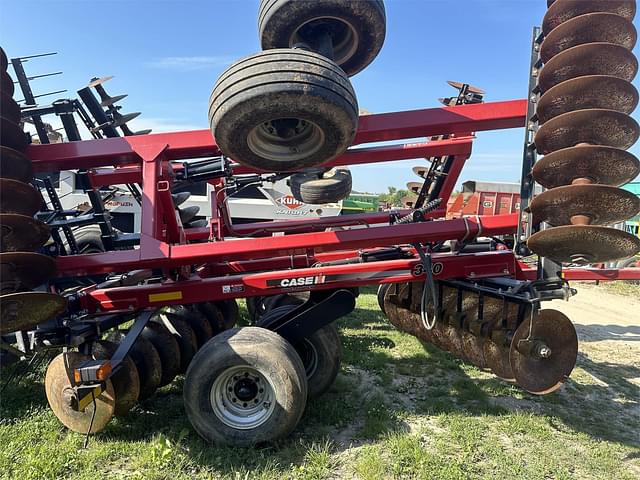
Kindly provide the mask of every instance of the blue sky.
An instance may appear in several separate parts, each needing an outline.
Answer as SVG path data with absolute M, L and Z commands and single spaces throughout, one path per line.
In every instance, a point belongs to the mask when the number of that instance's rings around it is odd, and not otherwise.
M 70 97 L 93 76 L 115 75 L 105 88 L 112 94 L 129 93 L 123 104 L 123 111 L 143 111 L 142 116 L 131 124 L 138 128 L 153 128 L 155 132 L 208 127 L 207 104 L 211 89 L 218 75 L 235 60 L 260 50 L 257 29 L 257 0 L 0 0 L 0 43 L 11 57 L 54 51 L 60 55 L 26 63 L 28 74 L 62 70 L 65 75 L 33 81 L 35 93 L 68 88 Z M 540 24 L 546 8 L 546 0 L 386 0 L 387 35 L 384 47 L 375 62 L 352 79 L 361 107 L 375 113 L 438 106 L 437 98 L 454 92 L 445 82 L 450 79 L 470 83 L 486 89 L 486 101 L 525 98 L 527 86 L 530 39 L 533 25 Z M 523 132 L 519 130 L 480 132 L 474 146 L 474 155 L 463 170 L 462 179 L 519 181 Z M 361 191 L 382 192 L 389 185 L 403 188 L 406 182 L 415 180 L 410 167 L 420 161 L 407 161 L 373 165 L 354 168 L 354 188 Z

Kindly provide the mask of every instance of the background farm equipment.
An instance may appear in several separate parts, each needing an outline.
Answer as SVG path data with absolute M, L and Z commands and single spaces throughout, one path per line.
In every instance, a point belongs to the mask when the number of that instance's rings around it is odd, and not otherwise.
M 623 150 L 637 139 L 639 127 L 628 116 L 635 102 L 609 105 L 592 92 L 615 85 L 633 97 L 630 79 L 590 78 L 602 64 L 588 61 L 610 49 L 619 56 L 606 58 L 627 75 L 638 66 L 628 49 L 629 2 L 554 2 L 542 33 L 534 32 L 530 94 L 527 99 L 484 103 L 484 92 L 470 85 L 451 82 L 459 94 L 443 101 L 444 107 L 358 117 L 357 98 L 348 78 L 372 62 L 384 41 L 385 17 L 383 2 L 332 2 L 331 12 L 317 2 L 263 0 L 258 16 L 264 51 L 239 61 L 220 76 L 210 99 L 211 130 L 144 135 L 112 135 L 105 133 L 127 122 L 117 111 L 99 129 L 108 138 L 31 146 L 13 116 L 2 123 L 2 349 L 11 355 L 31 358 L 44 348 L 66 348 L 48 366 L 45 387 L 50 406 L 63 425 L 82 433 L 98 433 L 117 415 L 185 371 L 184 398 L 186 412 L 195 430 L 210 442 L 250 445 L 288 435 L 300 420 L 308 395 L 321 395 L 332 383 L 339 367 L 340 343 L 331 323 L 353 310 L 358 286 L 380 284 L 380 305 L 393 325 L 539 395 L 557 390 L 573 369 L 577 354 L 577 336 L 570 320 L 557 311 L 541 308 L 543 301 L 572 296 L 569 279 L 640 279 L 638 269 L 563 268 L 561 262 L 590 264 L 628 257 L 640 251 L 637 237 L 605 226 L 638 213 L 640 201 L 616 187 L 640 173 L 639 161 Z M 350 194 L 351 179 L 344 166 L 414 158 L 429 158 L 429 164 L 416 173 L 425 181 L 412 186 L 417 196 L 410 209 L 301 220 L 234 224 L 229 216 L 228 195 L 249 185 L 288 178 L 297 200 L 338 201 Z M 526 126 L 527 131 L 519 212 L 446 218 L 446 206 L 471 151 L 474 132 Z M 91 214 L 65 211 L 59 204 L 44 212 L 41 193 L 28 184 L 33 173 L 81 170 L 85 189 L 95 200 Z M 116 240 L 98 194 L 104 186 L 140 185 L 141 220 L 139 233 Z M 210 219 L 195 223 L 195 212 L 179 208 L 184 199 L 172 187 L 191 178 L 211 183 Z M 103 250 L 85 253 L 66 247 L 60 232 L 99 221 Z M 564 52 L 565 34 L 587 31 L 582 23 L 591 14 L 603 33 L 614 20 L 625 38 L 605 37 L 606 45 L 589 35 Z M 587 75 L 586 96 L 565 101 L 563 114 L 548 106 L 566 82 L 583 82 Z M 238 298 L 246 298 L 253 312 L 251 326 L 235 329 Z M 615 4 L 615 13 L 584 13 L 583 3 L 597 12 Z M 534 180 L 551 189 L 534 198 Z M 516 235 L 514 245 L 503 245 L 501 236 Z M 496 239 L 488 248 L 476 241 L 481 237 Z M 104 92 L 100 97 L 108 108 L 114 99 Z M 382 140 L 393 144 L 365 146 Z M 427 141 L 401 143 L 419 137 Z M 537 162 L 536 151 L 547 155 Z M 56 194 L 47 188 L 50 202 Z

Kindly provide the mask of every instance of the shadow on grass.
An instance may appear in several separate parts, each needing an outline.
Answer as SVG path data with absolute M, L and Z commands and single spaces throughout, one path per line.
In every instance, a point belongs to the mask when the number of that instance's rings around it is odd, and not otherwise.
M 616 340 L 628 342 L 633 341 L 640 341 L 640 326 L 630 325 L 625 326 L 608 324 L 604 325 L 595 324 L 583 325 L 578 324 L 576 327 L 580 340 L 584 342 L 611 340 Z

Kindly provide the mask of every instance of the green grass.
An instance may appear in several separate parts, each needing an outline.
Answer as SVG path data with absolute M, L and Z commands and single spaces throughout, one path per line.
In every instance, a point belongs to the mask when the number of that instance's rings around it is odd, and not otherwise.
M 638 365 L 626 365 L 623 351 L 613 352 L 607 364 L 593 360 L 588 350 L 582 352 L 571 380 L 561 391 L 546 397 L 534 397 L 411 337 L 392 329 L 379 311 L 372 289 L 360 295 L 356 311 L 338 323 L 344 349 L 343 368 L 331 391 L 319 399 L 310 401 L 301 423 L 289 439 L 258 449 L 220 448 L 205 444 L 191 428 L 184 414 L 181 396 L 182 377 L 137 407 L 125 417 L 113 420 L 104 432 L 91 438 L 87 449 L 81 448 L 85 437 L 65 430 L 49 410 L 42 387 L 42 369 L 9 386 L 0 398 L 0 479 L 86 478 L 179 479 L 195 478 L 254 479 L 388 478 L 443 479 L 496 478 L 547 479 L 599 478 L 633 479 L 640 477 L 640 389 L 637 382 L 640 372 Z

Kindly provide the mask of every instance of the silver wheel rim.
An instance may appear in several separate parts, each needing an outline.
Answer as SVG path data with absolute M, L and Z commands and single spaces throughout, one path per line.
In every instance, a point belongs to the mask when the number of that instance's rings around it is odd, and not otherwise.
M 325 142 L 324 132 L 314 123 L 306 120 L 289 118 L 280 118 L 261 123 L 250 131 L 247 138 L 247 145 L 253 153 L 263 158 L 284 163 L 305 159 L 319 151 Z
M 343 64 L 347 61 L 356 53 L 359 41 L 359 36 L 356 29 L 352 25 L 341 18 L 329 16 L 327 16 L 313 18 L 301 25 L 292 35 L 288 44 L 292 46 L 304 40 L 299 33 L 302 29 L 313 23 L 325 22 L 332 26 L 334 30 L 336 25 L 341 31 L 338 36 L 332 36 L 334 41 L 333 50 L 334 62 L 339 65 Z
M 262 373 L 252 366 L 235 366 L 227 369 L 216 378 L 211 388 L 210 395 L 210 402 L 214 413 L 219 420 L 229 427 L 242 430 L 253 429 L 258 427 L 267 421 L 271 416 L 275 408 L 275 396 L 272 384 Z

